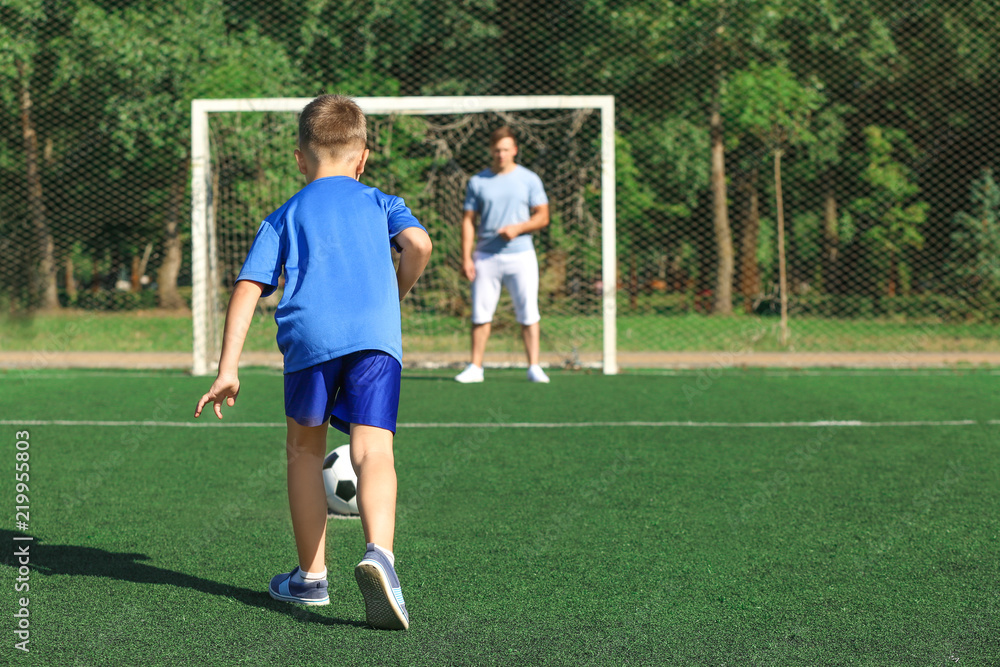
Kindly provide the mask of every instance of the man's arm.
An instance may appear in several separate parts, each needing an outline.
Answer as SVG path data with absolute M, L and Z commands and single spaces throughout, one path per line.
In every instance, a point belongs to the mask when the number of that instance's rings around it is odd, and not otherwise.
M 507 240 L 512 240 L 520 235 L 536 231 L 545 227 L 549 224 L 549 204 L 542 204 L 530 209 L 531 213 L 529 220 L 504 226 L 498 230 L 498 234 Z
M 461 243 L 462 271 L 466 278 L 471 281 L 475 278 L 475 265 L 472 259 L 472 254 L 475 240 L 476 224 L 476 212 L 471 210 L 465 210 L 461 224 Z
M 400 257 L 397 269 L 397 280 L 400 300 L 402 300 L 419 278 L 428 262 L 432 251 L 432 243 L 427 233 L 419 227 L 407 227 L 392 239 L 400 250 Z
M 263 291 L 263 284 L 248 280 L 240 280 L 235 285 L 227 310 L 222 347 L 217 378 L 208 392 L 199 400 L 195 412 L 195 418 L 200 415 L 204 406 L 211 401 L 214 405 L 214 411 L 218 418 L 222 418 L 221 407 L 224 400 L 230 407 L 234 405 L 239 392 L 238 365 L 245 339 L 258 301 Z

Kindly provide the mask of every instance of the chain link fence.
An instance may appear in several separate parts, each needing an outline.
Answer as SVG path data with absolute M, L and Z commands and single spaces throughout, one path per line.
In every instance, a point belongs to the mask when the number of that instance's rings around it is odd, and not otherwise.
M 616 109 L 618 349 L 624 352 L 731 351 L 1000 351 L 1000 194 L 994 170 L 1000 163 L 999 0 L 890 2 L 881 0 L 664 2 L 645 0 L 529 3 L 522 0 L 474 0 L 444 5 L 423 0 L 293 3 L 194 1 L 110 3 L 0 1 L 0 350 L 190 351 L 191 345 L 190 100 L 197 98 L 306 97 L 329 91 L 359 96 L 440 95 L 615 95 Z M 468 286 L 459 273 L 459 224 L 465 179 L 488 164 L 487 135 L 497 124 L 510 123 L 521 136 L 522 162 L 541 174 L 553 201 L 553 225 L 534 236 L 542 267 L 542 350 L 566 362 L 600 350 L 600 251 L 595 176 L 600 167 L 592 116 L 540 111 L 536 113 L 372 117 L 370 183 L 405 197 L 426 223 L 437 245 L 433 264 L 404 309 L 407 351 L 459 351 L 467 348 Z M 298 186 L 291 163 L 295 118 L 242 114 L 212 122 L 220 290 L 228 288 L 257 224 Z M 266 302 L 249 349 L 274 349 Z M 516 332 L 502 320 L 489 349 L 519 349 Z

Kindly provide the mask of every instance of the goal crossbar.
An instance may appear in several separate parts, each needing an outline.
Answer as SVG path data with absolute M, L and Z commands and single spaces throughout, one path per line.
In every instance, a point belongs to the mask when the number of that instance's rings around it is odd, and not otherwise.
M 555 95 L 551 96 L 362 97 L 354 99 L 367 115 L 419 115 L 519 111 L 549 109 L 598 109 L 601 115 L 601 228 L 602 250 L 602 367 L 605 374 L 617 374 L 616 296 L 615 167 L 614 96 Z M 313 98 L 243 98 L 239 99 L 194 99 L 191 105 L 192 248 L 193 375 L 206 375 L 212 372 L 215 361 L 211 342 L 216 334 L 211 291 L 217 282 L 215 262 L 215 234 L 211 203 L 212 195 L 209 126 L 209 114 L 232 112 L 300 112 Z

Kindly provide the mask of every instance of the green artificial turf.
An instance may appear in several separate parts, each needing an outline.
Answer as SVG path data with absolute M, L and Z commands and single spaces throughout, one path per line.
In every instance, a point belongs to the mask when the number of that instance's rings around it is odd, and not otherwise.
M 0 410 L 9 465 L 14 466 L 16 430 L 31 432 L 30 528 L 22 533 L 9 522 L 2 532 L 9 627 L 15 610 L 13 536 L 31 534 L 31 654 L 20 655 L 9 632 L 0 663 L 53 665 L 989 665 L 1000 655 L 998 572 L 1000 477 L 1000 376 L 987 372 L 809 374 L 741 371 L 605 376 L 553 371 L 551 385 L 529 385 L 520 371 L 488 371 L 484 385 L 460 386 L 445 372 L 406 372 L 399 415 L 402 425 L 395 440 L 399 485 L 396 559 L 413 625 L 406 634 L 368 630 L 352 570 L 365 549 L 359 521 L 331 520 L 327 531 L 331 606 L 305 610 L 269 599 L 265 591 L 268 578 L 295 565 L 284 483 L 282 413 L 280 374 L 252 369 L 243 373 L 240 400 L 220 424 L 206 414 L 198 428 L 182 428 L 211 380 L 176 373 L 11 371 L 1 375 Z M 972 424 L 777 427 L 776 422 L 835 421 L 879 422 L 970 420 Z M 132 425 L 18 425 L 54 419 L 132 421 Z M 619 426 L 594 423 L 689 421 L 702 426 Z M 13 509 L 13 475 L 8 475 L 5 496 Z M 332 432 L 331 449 L 347 439 Z

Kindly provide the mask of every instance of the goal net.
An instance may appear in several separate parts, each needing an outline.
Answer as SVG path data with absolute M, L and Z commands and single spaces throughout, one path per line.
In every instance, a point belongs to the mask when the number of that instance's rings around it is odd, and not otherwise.
M 617 372 L 615 321 L 615 244 L 614 99 L 609 96 L 564 96 L 355 98 L 369 119 L 369 160 L 362 182 L 403 198 L 434 239 L 435 251 L 423 276 L 401 305 L 405 362 L 426 365 L 456 365 L 469 357 L 469 285 L 461 273 L 460 249 L 462 206 L 468 178 L 489 165 L 488 137 L 500 125 L 511 125 L 519 139 L 519 163 L 540 174 L 550 201 L 550 226 L 533 235 L 540 268 L 539 302 L 542 313 L 542 359 L 551 365 L 594 366 L 609 374 Z M 311 98 L 196 100 L 192 103 L 192 247 L 193 373 L 210 374 L 218 362 L 227 298 L 261 221 L 304 185 L 291 154 L 296 143 L 298 114 Z M 486 362 L 523 361 L 521 337 L 506 290 L 496 314 Z M 246 350 L 274 349 L 273 311 L 282 295 L 280 289 L 262 302 Z

